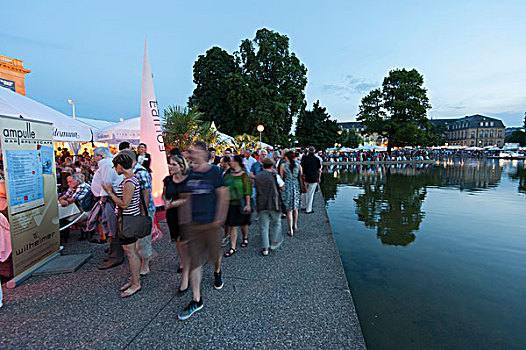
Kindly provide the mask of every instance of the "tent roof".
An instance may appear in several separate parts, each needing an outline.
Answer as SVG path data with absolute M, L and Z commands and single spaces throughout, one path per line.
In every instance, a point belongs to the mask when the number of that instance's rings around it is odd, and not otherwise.
M 53 123 L 53 139 L 58 142 L 85 141 L 90 141 L 92 138 L 91 129 L 84 124 L 79 122 L 68 116 L 36 101 L 5 88 L 0 88 L 0 114 L 31 119 Z
M 87 125 L 92 128 L 93 131 L 102 129 L 110 126 L 116 124 L 116 122 L 87 118 L 76 117 L 75 121 L 76 120 L 79 121 Z
M 140 117 L 136 117 L 119 122 L 96 131 L 94 131 L 94 141 L 105 142 L 112 144 L 117 144 L 123 141 L 126 141 L 136 145 L 140 142 Z

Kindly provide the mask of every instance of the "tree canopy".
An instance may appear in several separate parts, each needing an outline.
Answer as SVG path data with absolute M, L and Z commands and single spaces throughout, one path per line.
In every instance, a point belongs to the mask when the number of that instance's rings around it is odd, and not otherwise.
M 229 93 L 229 87 L 227 80 L 231 74 L 235 73 L 237 66 L 233 55 L 218 47 L 213 47 L 207 51 L 205 55 L 200 55 L 194 64 L 193 69 L 194 82 L 196 86 L 191 97 L 189 99 L 189 106 L 198 106 L 198 110 L 202 113 L 201 118 L 206 121 L 214 122 L 219 129 L 228 133 L 236 129 L 236 119 L 233 110 L 227 100 Z
M 431 107 L 427 95 L 427 91 L 423 86 L 423 76 L 415 70 L 397 69 L 389 72 L 389 74 L 384 80 L 381 88 L 374 89 L 369 94 L 362 98 L 357 119 L 364 125 L 368 134 L 376 133 L 388 139 L 388 153 L 393 147 L 412 146 L 425 146 L 438 143 L 438 138 L 429 131 L 430 127 L 427 112 Z
M 236 135 L 244 133 L 255 134 L 257 125 L 262 124 L 266 127 L 262 137 L 264 142 L 282 145 L 288 144 L 289 135 L 292 125 L 293 117 L 300 113 L 305 95 L 304 91 L 307 83 L 307 70 L 294 53 L 289 52 L 289 37 L 264 28 L 257 31 L 254 40 L 246 39 L 242 41 L 239 50 L 232 55 L 217 47 L 212 47 L 204 56 L 200 55 L 194 66 L 194 80 L 196 87 L 189 101 L 191 105 L 198 104 L 199 111 L 204 113 L 206 120 L 213 120 L 220 131 L 232 135 Z
M 329 115 L 324 107 L 321 107 L 319 101 L 316 101 L 313 105 L 313 109 L 311 110 L 302 109 L 297 121 L 295 135 L 298 145 L 304 147 L 313 146 L 317 149 L 324 149 L 333 147 L 340 137 L 338 133 L 340 130 L 335 120 L 331 120 Z

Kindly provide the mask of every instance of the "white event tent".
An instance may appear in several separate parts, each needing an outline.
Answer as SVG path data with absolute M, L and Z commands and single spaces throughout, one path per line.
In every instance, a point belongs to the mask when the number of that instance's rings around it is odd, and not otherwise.
M 5 88 L 0 88 L 0 114 L 2 115 L 25 118 L 49 122 L 53 122 L 53 140 L 56 142 L 86 142 L 92 140 L 92 136 L 91 129 L 84 124 L 79 122 L 68 116 L 36 101 Z
M 107 143 L 112 144 L 117 144 L 121 142 L 126 141 L 136 146 L 140 143 L 140 116 L 135 118 L 127 119 L 122 122 L 114 124 L 98 130 L 94 131 L 94 141 Z

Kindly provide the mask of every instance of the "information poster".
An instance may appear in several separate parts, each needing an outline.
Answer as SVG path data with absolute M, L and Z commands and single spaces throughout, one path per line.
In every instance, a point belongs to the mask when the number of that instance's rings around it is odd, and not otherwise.
M 21 276 L 59 252 L 60 241 L 56 184 L 56 174 L 53 153 L 46 149 L 53 149 L 53 137 L 52 124 L 24 119 L 0 116 L 1 142 L 5 176 L 12 251 L 13 277 Z M 45 162 L 50 162 L 47 167 Z
M 11 213 L 14 214 L 44 205 L 44 191 L 43 176 L 42 159 L 40 151 L 34 150 L 6 150 L 5 155 L 5 165 L 9 170 L 8 174 L 10 198 L 10 203 Z
M 52 147 L 46 146 L 40 146 L 39 148 L 41 153 L 42 159 L 42 170 L 43 174 L 51 174 L 52 172 L 52 167 L 54 159 L 54 150 Z

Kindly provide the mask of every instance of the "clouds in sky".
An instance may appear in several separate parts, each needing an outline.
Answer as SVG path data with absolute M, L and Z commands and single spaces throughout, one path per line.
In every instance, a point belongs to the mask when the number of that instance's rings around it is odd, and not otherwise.
M 341 82 L 332 84 L 324 84 L 321 89 L 328 94 L 335 94 L 342 97 L 347 100 L 350 100 L 352 96 L 350 95 L 365 95 L 371 90 L 375 88 L 380 86 L 380 84 L 376 82 L 372 82 L 367 80 L 363 78 L 359 78 L 352 75 L 346 75 Z

